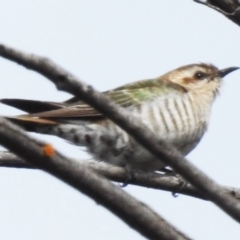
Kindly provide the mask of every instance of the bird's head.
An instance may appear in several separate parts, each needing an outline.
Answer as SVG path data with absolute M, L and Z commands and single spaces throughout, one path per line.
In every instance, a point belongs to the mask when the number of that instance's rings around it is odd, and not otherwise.
M 226 76 L 228 74 L 240 68 L 238 67 L 231 67 L 220 70 L 214 66 L 209 64 L 190 64 L 192 65 L 187 65 L 179 68 L 168 73 L 167 74 L 167 79 L 170 81 L 178 84 L 185 88 L 188 91 L 192 91 L 198 93 L 204 94 L 205 93 L 211 93 L 215 96 L 217 94 L 222 82 L 222 78 Z

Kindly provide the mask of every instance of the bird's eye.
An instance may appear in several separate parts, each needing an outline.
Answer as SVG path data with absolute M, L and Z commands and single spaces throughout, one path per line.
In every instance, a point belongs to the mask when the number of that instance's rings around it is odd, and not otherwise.
M 202 80 L 206 78 L 207 77 L 205 73 L 201 72 L 197 72 L 194 74 L 194 78 L 200 80 Z

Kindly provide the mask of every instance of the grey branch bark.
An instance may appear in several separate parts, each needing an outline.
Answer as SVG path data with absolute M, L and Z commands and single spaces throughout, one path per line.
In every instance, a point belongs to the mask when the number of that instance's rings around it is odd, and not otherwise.
M 50 146 L 50 152 L 45 151 L 47 145 L 31 138 L 19 128 L 13 124 L 1 117 L 0 118 L 0 144 L 1 144 L 27 161 L 32 165 L 40 168 L 64 181 L 90 197 L 100 204 L 104 206 L 115 214 L 133 228 L 149 239 L 164 239 L 168 240 L 181 239 L 190 239 L 183 234 L 162 218 L 146 205 L 138 201 L 120 188 L 87 167 L 78 165 L 74 160 L 65 158 Z
M 239 26 L 240 26 L 240 2 L 237 0 L 205 0 L 207 1 L 199 0 L 192 0 L 195 2 L 204 5 L 213 9 L 219 12 L 229 19 L 231 20 Z
M 172 192 L 175 192 L 181 186 L 181 182 L 179 178 L 175 176 L 165 176 L 164 174 L 154 173 L 134 172 L 132 177 L 133 178 L 129 180 L 129 184 L 144 187 L 150 188 Z M 113 181 L 118 182 L 123 182 L 127 179 L 127 174 L 125 168 L 119 167 L 102 162 L 98 162 L 94 160 L 87 160 L 75 160 L 79 168 L 88 167 L 99 174 Z M 36 167 L 28 163 L 28 162 L 13 154 L 5 151 L 0 151 L 0 167 L 19 168 L 33 169 L 37 169 Z M 197 198 L 199 199 L 208 200 L 205 196 L 190 184 L 187 184 L 181 188 L 180 194 L 181 194 Z M 228 194 L 230 194 L 236 198 L 236 199 L 240 200 L 240 189 L 232 187 L 222 186 Z
M 4 45 L 0 45 L 0 56 L 15 62 L 27 68 L 35 71 L 46 77 L 55 84 L 58 89 L 65 91 L 77 96 L 113 121 L 128 133 L 140 144 L 157 157 L 161 161 L 172 168 L 181 175 L 208 198 L 238 222 L 240 222 L 240 205 L 238 200 L 227 193 L 224 189 L 182 156 L 177 150 L 167 143 L 161 141 L 143 125 L 140 121 L 112 102 L 104 95 L 96 91 L 90 86 L 82 82 L 76 77 L 65 70 L 48 59 L 31 54 L 27 54 L 20 51 Z

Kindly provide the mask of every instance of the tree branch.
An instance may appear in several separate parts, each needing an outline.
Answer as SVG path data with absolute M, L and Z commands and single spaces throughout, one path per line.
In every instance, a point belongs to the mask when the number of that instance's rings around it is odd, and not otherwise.
M 181 182 L 178 177 L 174 176 L 167 176 L 163 174 L 155 173 L 134 172 L 132 179 L 129 180 L 129 184 L 144 187 L 150 188 L 172 192 L 175 192 L 181 186 Z M 79 165 L 79 168 L 88 167 L 99 174 L 113 181 L 118 182 L 123 182 L 127 179 L 127 174 L 125 168 L 119 167 L 102 162 L 98 162 L 95 160 L 87 160 L 75 160 L 77 165 Z M 37 169 L 36 167 L 30 164 L 19 157 L 11 153 L 4 151 L 0 151 L 0 167 L 20 168 L 33 169 Z M 180 194 L 189 196 L 204 200 L 208 200 L 205 196 L 190 184 L 187 184 L 181 188 Z M 232 187 L 222 186 L 228 194 L 230 194 L 236 198 L 236 199 L 240 200 L 240 189 Z
M 232 217 L 240 223 L 240 205 L 238 200 L 227 193 L 220 185 L 215 182 L 191 163 L 186 160 L 177 150 L 167 143 L 159 140 L 156 135 L 143 126 L 140 120 L 134 117 L 124 109 L 112 102 L 104 95 L 96 91 L 90 86 L 79 81 L 79 79 L 68 72 L 48 59 L 37 56 L 24 53 L 21 51 L 8 47 L 4 45 L 0 45 L 0 56 L 20 64 L 43 75 L 53 82 L 59 90 L 63 90 L 77 96 L 113 121 L 128 133 L 140 144 L 157 157 L 161 161 L 172 168 L 181 175 L 195 187 L 205 194 L 204 195 Z
M 153 239 L 190 239 L 177 230 L 152 210 L 146 205 L 138 201 L 124 191 L 96 173 L 86 166 L 81 166 L 74 160 L 65 158 L 55 150 L 51 146 L 35 140 L 24 133 L 16 126 L 3 118 L 0 118 L 0 143 L 27 161 L 32 165 L 40 168 L 64 181 L 82 192 L 92 198 L 97 202 L 104 206 L 118 216 L 130 226 L 148 238 Z
M 219 12 L 229 19 L 231 20 L 239 26 L 240 26 L 240 2 L 236 0 L 208 0 L 204 1 L 198 0 L 192 0 L 195 2 L 204 5 L 213 9 Z

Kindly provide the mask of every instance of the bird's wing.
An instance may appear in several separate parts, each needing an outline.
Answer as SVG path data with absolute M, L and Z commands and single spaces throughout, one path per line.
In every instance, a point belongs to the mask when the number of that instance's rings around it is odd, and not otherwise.
M 15 100 L 7 99 L 3 99 L 2 102 L 12 106 L 19 107 L 19 105 L 22 110 L 26 109 L 31 114 L 23 115 L 21 117 L 28 118 L 36 118 L 49 119 L 56 120 L 73 118 L 76 119 L 88 119 L 103 118 L 104 116 L 96 110 L 87 104 L 82 101 L 73 102 L 72 99 L 68 101 L 62 103 L 44 102 L 40 102 L 28 100 L 19 100 L 19 103 L 16 98 Z M 150 101 L 157 97 L 174 91 L 182 93 L 187 92 L 184 88 L 177 84 L 168 82 L 163 80 L 160 81 L 156 79 L 157 80 L 145 80 L 133 83 L 131 83 L 104 93 L 111 100 L 120 106 L 125 108 L 138 105 L 146 101 Z M 37 111 L 38 106 L 40 111 Z M 42 112 L 41 109 L 46 109 Z

